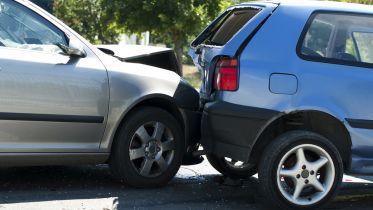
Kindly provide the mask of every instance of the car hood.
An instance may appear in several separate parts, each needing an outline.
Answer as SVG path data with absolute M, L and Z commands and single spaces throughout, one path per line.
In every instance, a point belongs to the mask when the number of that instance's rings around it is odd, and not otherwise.
M 182 79 L 179 75 L 174 72 L 151 66 L 135 63 L 122 62 L 114 57 L 105 54 L 101 54 L 100 58 L 107 70 L 109 75 L 109 78 L 113 79 L 113 77 L 126 77 L 126 80 L 133 80 L 133 81 L 137 80 L 145 86 L 153 86 L 154 89 L 158 89 L 157 85 L 164 86 L 169 85 L 172 90 L 179 84 Z
M 176 57 L 174 50 L 167 48 L 150 46 L 136 45 L 97 45 L 96 47 L 101 51 L 107 54 L 119 59 L 120 61 L 134 63 L 139 63 L 160 68 L 167 70 L 172 71 L 182 76 L 182 72 L 180 68 L 179 63 Z
M 112 51 L 113 55 L 119 58 L 125 59 L 134 58 L 145 56 L 157 53 L 164 52 L 172 51 L 172 49 L 160 47 L 151 46 L 139 45 L 96 45 L 96 47 L 104 51 L 105 49 L 108 50 Z

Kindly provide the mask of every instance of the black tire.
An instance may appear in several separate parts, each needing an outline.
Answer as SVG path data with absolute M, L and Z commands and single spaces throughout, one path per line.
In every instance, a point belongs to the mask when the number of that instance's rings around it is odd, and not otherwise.
M 265 203 L 274 209 L 292 209 L 290 210 L 318 209 L 334 198 L 342 181 L 343 173 L 343 165 L 341 157 L 338 150 L 336 148 L 329 140 L 322 136 L 312 132 L 304 131 L 290 131 L 276 138 L 265 150 L 261 158 L 258 169 L 259 175 L 260 190 L 265 199 Z M 279 168 L 285 167 L 281 162 L 282 160 L 286 159 L 287 155 L 292 153 L 293 149 L 300 148 L 304 145 L 311 145 L 321 149 L 329 155 L 329 161 L 318 170 L 333 171 L 333 173 L 326 173 L 330 177 L 335 177 L 328 184 L 322 183 L 322 186 L 328 185 L 328 190 L 324 190 L 325 194 L 317 199 L 312 200 L 311 196 L 312 194 L 307 195 L 304 189 L 309 190 L 309 186 L 302 189 L 296 198 L 305 199 L 316 203 L 308 203 L 300 205 L 298 203 L 289 201 L 280 189 L 278 184 L 280 179 L 280 183 L 287 183 L 287 179 L 282 176 L 277 175 Z M 308 181 L 306 178 L 310 179 L 317 176 L 315 172 L 312 171 L 313 174 L 307 174 L 311 169 L 308 168 L 304 169 L 300 169 L 302 175 L 296 175 L 296 177 L 292 177 L 294 187 L 299 179 L 302 184 L 304 178 L 308 185 Z M 298 149 L 294 156 L 296 163 L 291 169 L 292 171 L 295 167 L 297 174 L 299 164 L 298 157 Z M 313 162 L 308 162 L 312 153 L 304 149 L 305 152 L 303 153 L 307 163 L 311 163 Z M 296 186 L 291 196 L 294 198 Z M 316 187 L 313 187 L 314 192 L 316 196 Z M 320 160 L 325 157 L 324 156 L 320 156 Z M 290 187 L 292 182 L 288 182 Z M 323 181 L 318 180 L 320 184 Z M 303 174 L 306 169 L 308 171 Z M 326 169 L 322 167 L 324 167 L 329 167 Z
M 257 168 L 255 167 L 251 167 L 235 168 L 229 165 L 228 164 L 225 158 L 217 157 L 216 155 L 212 154 L 207 154 L 206 156 L 210 164 L 219 172 L 223 175 L 234 179 L 245 179 L 249 178 L 257 173 Z
M 146 187 L 158 187 L 166 185 L 175 175 L 179 169 L 182 161 L 184 146 L 183 132 L 177 120 L 169 113 L 159 108 L 149 107 L 142 107 L 132 112 L 126 119 L 119 131 L 119 134 L 115 140 L 112 149 L 112 153 L 109 162 L 110 167 L 113 175 L 126 184 L 135 187 L 143 188 Z M 157 122 L 164 125 L 164 131 L 161 138 L 157 138 L 163 141 L 166 137 L 165 135 L 172 136 L 173 141 L 171 149 L 165 153 L 162 146 L 156 143 L 155 138 L 152 139 L 151 128 L 146 127 L 147 124 L 156 124 Z M 131 149 L 136 142 L 137 148 L 140 149 L 144 148 L 144 154 L 148 153 L 146 156 L 131 160 L 130 147 Z M 154 146 L 144 145 L 142 140 L 137 133 L 141 127 L 144 127 L 149 138 L 148 144 L 152 144 Z M 147 160 L 154 161 L 148 165 L 150 165 L 149 174 L 143 175 L 140 171 L 145 168 L 145 166 Z M 162 157 L 167 166 L 162 168 L 154 158 L 157 158 Z M 152 170 L 154 171 L 159 170 L 159 174 L 155 173 L 151 174 Z M 152 132 L 155 134 L 156 127 Z M 151 151 L 148 149 L 152 147 Z

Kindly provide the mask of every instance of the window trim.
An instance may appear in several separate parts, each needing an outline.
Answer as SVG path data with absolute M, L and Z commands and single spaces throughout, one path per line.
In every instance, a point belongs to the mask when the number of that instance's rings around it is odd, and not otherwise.
M 358 46 L 358 44 L 353 34 L 355 32 L 352 32 L 351 35 L 352 40 L 354 45 L 354 49 L 356 53 L 359 60 L 361 61 L 361 57 L 360 52 Z
M 348 66 L 367 68 L 373 68 L 373 63 L 369 63 L 353 61 L 348 61 L 332 58 L 328 58 L 312 56 L 302 54 L 301 50 L 303 45 L 303 43 L 308 31 L 316 16 L 320 14 L 329 14 L 333 15 L 334 14 L 345 15 L 360 16 L 360 17 L 364 16 L 368 16 L 373 18 L 373 14 L 366 13 L 352 12 L 343 11 L 323 10 L 314 10 L 308 19 L 297 42 L 296 51 L 297 56 L 303 60 L 313 62 L 332 64 Z

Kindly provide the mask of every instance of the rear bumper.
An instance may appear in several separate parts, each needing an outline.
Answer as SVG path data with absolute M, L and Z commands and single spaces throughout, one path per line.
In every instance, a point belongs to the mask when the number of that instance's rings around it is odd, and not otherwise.
M 221 157 L 227 157 L 247 162 L 249 159 L 250 153 L 258 135 L 268 122 L 275 116 L 279 114 L 279 112 L 271 110 L 237 105 L 225 102 L 217 101 L 217 102 L 206 103 L 202 117 L 201 134 L 201 143 L 206 151 Z

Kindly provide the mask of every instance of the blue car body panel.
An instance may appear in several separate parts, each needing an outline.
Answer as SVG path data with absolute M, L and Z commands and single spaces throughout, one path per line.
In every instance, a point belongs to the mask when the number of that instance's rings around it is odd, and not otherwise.
M 202 46 L 201 54 L 195 54 L 196 46 L 192 47 L 190 53 L 195 63 L 204 75 L 204 85 L 201 89 L 201 99 L 207 101 L 223 101 L 230 104 L 276 111 L 281 114 L 273 114 L 262 127 L 260 133 L 269 123 L 286 114 L 303 111 L 316 111 L 324 113 L 338 119 L 345 127 L 350 135 L 351 143 L 351 161 L 347 172 L 355 174 L 373 174 L 373 99 L 372 95 L 373 85 L 373 71 L 372 67 L 335 64 L 304 60 L 297 53 L 297 46 L 302 33 L 312 14 L 317 11 L 366 14 L 373 15 L 373 7 L 340 3 L 304 1 L 292 1 L 277 3 L 249 3 L 230 8 L 247 7 L 260 7 L 262 11 L 250 21 L 224 46 Z M 210 71 L 214 68 L 214 63 L 220 56 L 239 57 L 240 74 L 239 89 L 234 92 L 223 92 L 209 93 L 209 82 L 212 78 Z M 245 45 L 245 41 L 252 32 L 256 33 Z M 254 31 L 264 20 L 265 22 L 258 31 Z

